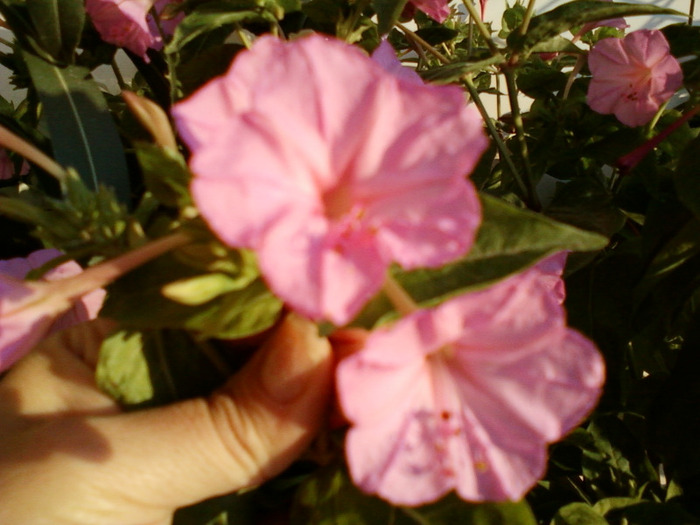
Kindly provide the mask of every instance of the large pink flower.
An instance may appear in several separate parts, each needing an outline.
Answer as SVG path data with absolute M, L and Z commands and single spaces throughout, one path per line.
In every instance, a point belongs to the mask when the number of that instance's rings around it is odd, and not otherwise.
M 62 254 L 57 250 L 49 249 L 34 252 L 26 258 L 17 258 L 0 261 L 0 371 L 6 369 L 27 353 L 37 343 L 48 334 L 96 317 L 105 296 L 105 291 L 101 289 L 95 290 L 73 301 L 52 292 L 50 288 L 40 282 L 25 282 L 21 280 L 31 271 Z M 72 260 L 55 267 L 44 275 L 43 281 L 55 281 L 74 276 L 82 272 L 81 267 Z
M 172 111 L 181 134 L 192 151 L 190 165 L 195 175 L 191 188 L 193 198 L 210 227 L 226 244 L 251 248 L 257 252 L 260 268 L 272 290 L 296 310 L 310 317 L 345 324 L 382 285 L 387 267 L 394 261 L 406 268 L 438 266 L 463 255 L 472 244 L 480 219 L 480 208 L 473 186 L 465 177 L 474 167 L 487 143 L 477 111 L 466 105 L 462 91 L 457 87 L 424 85 L 389 73 L 358 49 L 333 39 L 313 35 L 287 43 L 272 37 L 259 38 L 251 50 L 240 54 L 226 75 L 214 80 Z
M 590 50 L 588 63 L 592 76 L 587 96 L 587 102 L 594 111 L 604 114 L 614 114 L 623 123 L 629 126 L 640 126 L 650 121 L 661 105 L 671 97 L 682 85 L 682 72 L 679 63 L 670 53 L 669 45 L 662 33 L 657 30 L 641 30 L 630 33 L 622 39 L 616 38 L 607 38 L 600 41 Z
M 351 425 L 346 438 L 346 455 L 352 478 L 359 487 L 399 505 L 417 505 L 432 502 L 454 489 L 461 498 L 472 501 L 520 499 L 545 472 L 547 444 L 561 438 L 584 418 L 597 402 L 604 378 L 604 364 L 594 344 L 567 326 L 559 295 L 551 285 L 552 272 L 543 280 L 542 269 L 537 267 L 483 290 L 452 299 L 432 310 L 423 310 L 370 334 L 363 349 L 340 363 L 337 372 L 337 389 L 342 408 Z
M 154 6 L 158 13 L 162 13 L 169 4 L 178 3 L 182 0 L 86 0 L 86 10 L 98 32 L 104 41 L 127 49 L 147 60 L 146 53 L 149 48 L 156 49 L 161 49 L 163 44 L 159 29 L 149 12 Z M 165 34 L 172 34 L 176 25 L 184 15 L 180 14 L 175 18 L 161 21 L 161 28 Z

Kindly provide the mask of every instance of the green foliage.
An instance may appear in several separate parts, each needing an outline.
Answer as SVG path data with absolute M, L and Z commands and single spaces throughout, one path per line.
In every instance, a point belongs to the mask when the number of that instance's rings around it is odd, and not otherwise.
M 532 52 L 535 46 L 549 40 L 574 27 L 590 22 L 596 22 L 621 17 L 640 15 L 650 15 L 673 14 L 683 16 L 683 13 L 670 9 L 647 4 L 630 4 L 619 2 L 612 3 L 592 0 L 574 0 L 532 18 L 525 34 L 521 34 L 519 28 L 512 31 L 508 37 L 508 44 L 515 53 L 527 53 Z
M 23 56 L 42 103 L 48 125 L 55 157 L 60 164 L 73 168 L 78 172 L 89 188 L 96 190 L 101 186 L 112 188 L 122 203 L 130 203 L 131 194 L 128 173 L 121 141 L 103 95 L 88 71 L 78 66 L 59 67 L 29 53 L 24 52 Z
M 481 191 L 483 222 L 474 247 L 464 258 L 437 269 L 391 270 L 393 275 L 421 305 L 431 305 L 504 279 L 561 250 L 571 251 L 566 273 L 568 322 L 595 342 L 606 359 L 607 379 L 600 405 L 560 443 L 552 445 L 547 473 L 522 502 L 467 504 L 454 495 L 420 508 L 397 508 L 354 487 L 341 461 L 342 429 L 321 442 L 330 449 L 318 459 L 313 451 L 281 477 L 242 494 L 225 496 L 179 512 L 174 523 L 192 525 L 235 523 L 258 525 L 291 505 L 291 524 L 406 525 L 692 525 L 700 523 L 700 455 L 697 450 L 700 419 L 700 176 L 695 157 L 700 141 L 696 116 L 658 145 L 631 171 L 620 170 L 618 161 L 691 110 L 700 98 L 700 26 L 674 23 L 678 13 L 655 2 L 632 3 L 575 0 L 528 18 L 526 2 L 505 5 L 496 43 L 459 15 L 439 24 L 403 0 L 187 0 L 180 5 L 186 16 L 162 51 L 151 51 L 148 63 L 132 55 L 136 75 L 117 79 L 121 85 L 160 104 L 164 109 L 227 69 L 232 59 L 254 38 L 270 32 L 293 39 L 310 31 L 335 35 L 371 53 L 384 35 L 426 82 L 475 86 L 470 96 L 502 101 L 503 110 L 487 115 L 491 145 L 472 178 Z M 247 338 L 263 334 L 278 321 L 285 308 L 262 281 L 253 253 L 224 246 L 204 225 L 191 201 L 186 147 L 174 151 L 152 143 L 128 113 L 122 100 L 93 80 L 94 68 L 111 65 L 116 47 L 104 43 L 85 19 L 84 0 L 0 0 L 0 13 L 14 34 L 14 44 L 0 53 L 0 63 L 10 69 L 12 86 L 29 89 L 25 100 L 16 106 L 0 98 L 0 123 L 71 170 L 58 182 L 34 164 L 29 174 L 0 181 L 1 258 L 23 255 L 41 246 L 57 247 L 86 266 L 120 254 L 179 228 L 192 233 L 193 241 L 130 272 L 110 285 L 102 314 L 121 324 L 102 346 L 96 375 L 101 388 L 131 410 L 211 392 L 247 354 L 239 349 L 257 346 Z M 653 15 L 682 65 L 687 95 L 645 127 L 627 128 L 612 115 L 595 114 L 585 102 L 590 77 L 585 54 L 599 39 L 623 34 L 607 26 L 572 38 L 586 23 L 638 15 Z M 378 294 L 352 324 L 367 328 L 396 317 L 385 295 Z M 522 107 L 506 109 L 506 74 L 514 80 L 510 89 Z M 398 26 L 412 18 L 415 35 Z
M 608 239 L 598 234 L 586 231 L 549 219 L 545 216 L 511 206 L 498 199 L 481 194 L 483 220 L 475 244 L 464 258 L 437 269 L 425 269 L 408 272 L 395 271 L 394 276 L 416 301 L 424 305 L 434 305 L 452 296 L 475 290 L 523 270 L 549 255 L 565 250 L 586 252 L 600 250 L 607 245 Z M 386 297 L 380 295 L 366 307 L 354 323 L 370 328 L 383 315 L 392 309 Z

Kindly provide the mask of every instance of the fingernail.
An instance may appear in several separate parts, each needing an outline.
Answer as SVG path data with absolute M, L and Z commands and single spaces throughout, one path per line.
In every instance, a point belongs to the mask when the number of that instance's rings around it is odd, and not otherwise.
M 330 345 L 326 339 L 319 336 L 317 326 L 311 322 L 294 314 L 289 314 L 281 324 L 265 345 L 266 354 L 261 369 L 261 384 L 273 400 L 283 403 L 289 403 L 301 396 L 310 384 L 313 384 L 312 377 L 318 366 L 330 356 Z

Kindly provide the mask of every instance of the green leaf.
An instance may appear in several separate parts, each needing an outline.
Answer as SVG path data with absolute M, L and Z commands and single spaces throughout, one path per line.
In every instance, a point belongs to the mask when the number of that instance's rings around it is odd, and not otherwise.
M 699 525 L 700 519 L 690 514 L 679 505 L 671 503 L 641 502 L 637 504 L 622 509 L 618 512 L 614 512 L 616 518 L 621 518 L 620 523 L 627 525 Z
M 380 35 L 387 34 L 394 26 L 405 6 L 408 0 L 372 0 L 372 6 L 377 15 L 378 21 L 378 31 Z
M 37 39 L 44 50 L 55 59 L 66 62 L 70 62 L 80 39 L 85 21 L 85 9 L 84 0 L 27 0 L 26 5 L 36 31 Z
M 672 175 L 678 198 L 696 217 L 700 218 L 700 168 L 697 161 L 697 152 L 700 145 L 700 137 L 697 137 L 689 143 L 682 153 L 677 168 Z
M 375 497 L 365 495 L 353 485 L 344 469 L 337 465 L 332 465 L 317 471 L 306 480 L 297 492 L 290 520 L 291 525 L 384 525 L 391 522 L 397 525 L 409 525 L 415 523 L 402 516 L 398 511 L 385 502 Z
M 184 160 L 180 154 L 154 144 L 143 142 L 138 142 L 134 144 L 136 155 L 142 170 L 145 185 L 158 201 L 167 206 L 174 207 L 183 207 L 191 204 L 191 197 L 189 191 L 189 185 L 191 174 Z
M 600 515 L 604 516 L 609 512 L 640 503 L 638 498 L 624 497 L 608 497 L 610 498 L 605 498 L 598 501 L 593 505 L 593 509 Z
M 227 265 L 230 271 L 225 281 L 225 287 L 216 292 L 208 291 L 214 298 L 201 304 L 195 299 L 188 301 L 178 296 L 178 302 L 163 295 L 163 288 L 174 282 L 185 283 L 191 279 L 205 279 L 204 275 L 200 269 L 184 263 L 175 254 L 168 254 L 140 267 L 121 278 L 110 287 L 110 292 L 102 311 L 103 315 L 117 320 L 128 326 L 140 329 L 157 328 L 185 329 L 197 332 L 201 337 L 238 338 L 258 333 L 272 326 L 277 321 L 283 304 L 271 293 L 260 279 L 254 266 L 246 257 L 239 258 L 236 269 L 235 251 L 218 265 L 223 271 Z M 187 305 L 182 302 L 195 303 Z
M 102 345 L 96 370 L 96 379 L 100 388 L 124 406 L 137 407 L 160 405 L 208 393 L 225 379 L 223 373 L 216 368 L 194 340 L 186 332 L 149 330 L 141 331 L 120 330 L 106 338 Z
M 121 404 L 126 405 L 136 405 L 148 402 L 153 399 L 155 389 L 150 377 L 148 361 L 143 353 L 144 341 L 142 332 L 129 332 L 121 330 L 106 338 L 101 347 L 100 354 L 96 370 L 96 381 L 101 390 L 105 392 Z
M 700 219 L 694 218 L 685 224 L 675 236 L 665 245 L 660 253 L 654 257 L 647 271 L 646 278 L 655 278 L 665 274 L 675 269 L 700 252 Z
M 263 21 L 275 22 L 276 18 L 271 12 L 263 9 L 265 4 L 256 0 L 234 0 L 228 1 L 209 2 L 197 9 L 184 18 L 177 26 L 171 41 L 166 47 L 165 51 L 170 54 L 178 52 L 188 43 L 201 36 L 225 26 L 237 23 Z
M 537 525 L 537 522 L 527 501 L 494 503 L 484 503 L 474 504 L 463 501 L 454 496 L 449 496 L 440 502 L 427 508 L 417 510 L 416 512 L 422 514 L 424 521 L 418 523 L 429 523 L 433 525 L 450 525 L 461 523 L 472 525 Z
M 593 251 L 603 249 L 607 244 L 609 239 L 599 234 L 579 229 L 530 211 L 516 208 L 497 198 L 480 194 L 483 218 L 475 244 L 465 258 L 437 269 L 424 269 L 408 272 L 395 271 L 395 277 L 414 299 L 426 306 L 441 302 L 450 297 L 483 287 L 525 269 L 545 257 L 562 250 L 577 251 Z M 369 303 L 354 323 L 364 326 L 373 326 L 381 316 L 393 310 L 386 298 L 382 294 Z
M 25 51 L 23 56 L 44 108 L 44 116 L 48 124 L 55 159 L 62 165 L 75 168 L 88 188 L 94 191 L 101 185 L 112 188 L 122 204 L 130 202 L 130 183 L 122 143 L 102 93 L 87 69 L 76 66 L 59 67 Z
M 504 63 L 506 59 L 501 55 L 474 62 L 456 62 L 445 65 L 433 67 L 429 69 L 420 72 L 421 77 L 427 81 L 435 83 L 451 83 L 457 81 L 464 75 L 479 72 L 490 66 Z
M 519 29 L 513 30 L 508 37 L 508 44 L 513 51 L 519 53 L 531 52 L 535 45 L 551 39 L 572 28 L 587 23 L 629 16 L 670 14 L 682 16 L 687 16 L 675 10 L 648 4 L 637 4 L 617 2 L 607 2 L 591 0 L 574 0 L 532 18 L 525 35 L 520 35 Z
M 664 26 L 661 30 L 669 43 L 672 55 L 677 58 L 684 57 L 690 55 L 696 55 L 700 54 L 700 26 L 691 26 L 685 23 L 681 23 Z
M 550 525 L 609 525 L 608 521 L 594 510 L 588 505 L 583 503 L 575 502 L 567 505 L 559 509 L 552 520 Z

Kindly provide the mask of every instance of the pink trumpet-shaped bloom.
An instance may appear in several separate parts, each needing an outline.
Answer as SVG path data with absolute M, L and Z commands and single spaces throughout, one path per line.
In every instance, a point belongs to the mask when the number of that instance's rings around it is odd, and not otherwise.
M 447 19 L 450 14 L 449 1 L 447 0 L 411 0 L 410 3 L 438 22 L 442 23 Z
M 154 6 L 158 14 L 163 13 L 169 4 L 179 3 L 179 0 L 86 0 L 86 10 L 98 32 L 104 41 L 127 49 L 149 61 L 146 53 L 149 48 L 156 49 L 161 49 L 163 44 L 159 29 L 149 12 Z M 172 34 L 176 25 L 184 15 L 179 14 L 174 18 L 161 21 L 161 28 L 165 34 Z
M 251 50 L 240 54 L 226 75 L 214 80 L 173 109 L 175 121 L 192 154 L 190 165 L 195 176 L 190 189 L 202 216 L 225 244 L 255 249 L 261 271 L 271 289 L 296 310 L 309 317 L 345 325 L 382 286 L 387 268 L 393 261 L 407 268 L 439 266 L 463 255 L 471 247 L 480 219 L 480 207 L 473 185 L 464 177 L 471 172 L 487 144 L 478 112 L 466 104 L 461 90 L 453 86 L 431 86 L 390 73 L 357 48 L 333 39 L 312 35 L 286 43 L 270 36 L 258 39 Z
M 462 498 L 471 501 L 519 500 L 545 472 L 547 445 L 573 429 L 593 408 L 599 397 L 604 379 L 604 363 L 594 344 L 567 326 L 559 296 L 537 266 L 486 289 L 454 298 L 431 310 L 421 310 L 388 327 L 371 332 L 363 349 L 340 362 L 337 372 L 337 389 L 342 410 L 351 424 L 346 440 L 346 457 L 354 484 L 395 504 L 413 506 L 431 502 L 454 490 Z
M 31 271 L 62 254 L 57 250 L 48 249 L 34 252 L 26 258 L 17 258 L 0 261 L 0 371 L 5 370 L 26 354 L 35 345 L 48 334 L 96 317 L 100 309 L 105 296 L 105 290 L 98 289 L 88 293 L 74 301 L 67 299 L 63 295 L 53 293 L 46 283 L 74 276 L 82 272 L 81 266 L 72 261 L 66 262 L 47 272 L 43 277 L 43 282 L 26 282 L 21 280 Z
M 624 38 L 608 38 L 601 40 L 590 50 L 588 63 L 592 76 L 587 96 L 587 102 L 594 111 L 604 114 L 614 114 L 622 123 L 632 127 L 643 125 L 650 121 L 658 110 L 661 104 L 665 102 L 681 87 L 683 79 L 681 68 L 678 62 L 670 53 L 669 45 L 662 33 L 657 30 L 641 30 L 630 33 Z

